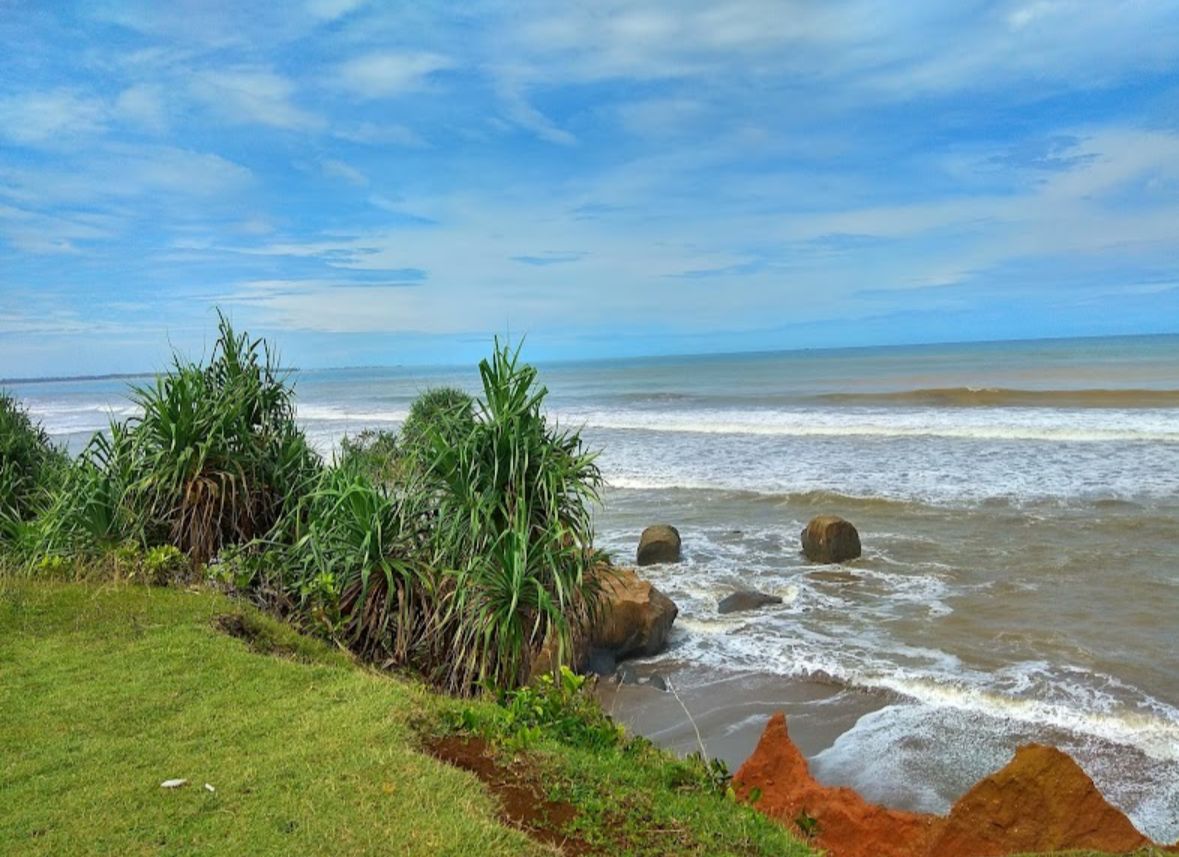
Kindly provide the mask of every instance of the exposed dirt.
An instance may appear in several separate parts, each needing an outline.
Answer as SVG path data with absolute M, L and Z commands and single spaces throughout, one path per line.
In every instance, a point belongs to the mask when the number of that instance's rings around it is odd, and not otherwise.
M 1085 772 L 1066 753 L 1036 744 L 1021 747 L 1008 765 L 980 782 L 956 803 L 947 817 L 895 811 L 867 802 L 852 789 L 823 786 L 811 776 L 805 759 L 788 736 L 785 717 L 779 713 L 771 718 L 754 753 L 736 773 L 733 783 L 739 797 L 811 838 L 832 857 L 1003 857 L 1017 853 L 1091 849 L 1113 854 L 1129 853 L 1150 845 L 1121 812 L 1107 802 Z
M 426 749 L 430 754 L 441 760 L 475 774 L 500 801 L 502 821 L 524 831 L 534 839 L 557 848 L 565 855 L 588 855 L 594 853 L 586 841 L 567 835 L 563 830 L 577 815 L 576 808 L 566 802 L 549 800 L 544 795 L 540 772 L 530 767 L 525 759 L 518 759 L 507 765 L 497 759 L 486 742 L 477 737 L 449 736 L 427 742 Z

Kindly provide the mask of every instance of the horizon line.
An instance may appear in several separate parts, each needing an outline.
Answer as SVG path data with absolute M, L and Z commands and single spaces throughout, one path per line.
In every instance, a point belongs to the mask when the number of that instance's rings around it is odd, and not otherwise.
M 1165 333 L 1097 334 L 1078 336 L 1059 336 L 950 340 L 867 345 L 833 346 L 806 346 L 791 348 L 724 351 L 677 352 L 633 355 L 622 357 L 584 357 L 534 361 L 537 366 L 559 366 L 592 363 L 614 363 L 642 360 L 670 360 L 709 357 L 727 357 L 793 354 L 808 352 L 836 352 L 940 347 L 966 345 L 1015 344 L 1045 342 L 1141 339 L 1179 337 L 1179 331 Z M 0 378 L 0 386 L 39 383 L 64 383 L 74 381 L 124 380 L 160 377 L 165 371 L 140 370 L 127 372 L 69 375 L 33 376 Z M 448 369 L 466 367 L 467 363 L 410 362 L 406 363 L 378 363 L 329 366 L 281 367 L 279 371 L 290 373 L 306 371 L 345 371 L 367 369 L 398 369 L 403 368 Z

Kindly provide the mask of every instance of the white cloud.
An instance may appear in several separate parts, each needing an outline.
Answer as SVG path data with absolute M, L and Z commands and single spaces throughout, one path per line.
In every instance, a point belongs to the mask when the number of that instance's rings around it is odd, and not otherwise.
M 339 66 L 336 73 L 336 83 L 356 95 L 366 98 L 388 97 L 423 88 L 432 74 L 451 68 L 455 65 L 450 59 L 439 54 L 427 52 L 399 53 L 382 52 L 366 54 L 347 61 Z
M 0 99 L 0 135 L 16 143 L 25 145 L 60 144 L 64 139 L 100 133 L 104 130 L 108 111 L 101 101 L 73 90 L 63 88 L 49 91 L 29 92 Z
M 127 120 L 159 134 L 166 130 L 168 122 L 162 87 L 150 84 L 137 84 L 124 89 L 115 101 L 114 112 L 119 118 Z
M 504 110 L 508 118 L 516 125 L 533 132 L 538 137 L 549 142 L 565 145 L 573 145 L 578 141 L 573 134 L 559 127 L 551 120 L 532 105 L 521 92 L 515 89 L 501 87 L 500 95 Z
M 320 164 L 322 171 L 329 177 L 341 179 L 357 187 L 363 187 L 369 184 L 368 178 L 360 171 L 345 162 L 334 159 L 324 159 Z
M 190 85 L 191 94 L 227 120 L 240 124 L 260 124 L 290 130 L 315 130 L 325 126 L 324 119 L 294 104 L 295 86 L 288 78 L 265 69 L 240 68 L 228 70 L 206 70 L 195 75 Z
M 334 136 L 347 141 L 369 145 L 394 145 L 412 148 L 423 148 L 427 146 L 426 141 L 409 127 L 395 123 L 378 123 L 364 121 L 354 124 L 333 124 L 331 131 Z

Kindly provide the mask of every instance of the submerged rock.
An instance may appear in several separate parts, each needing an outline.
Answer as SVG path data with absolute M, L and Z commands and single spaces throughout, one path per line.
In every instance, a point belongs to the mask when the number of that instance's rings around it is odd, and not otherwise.
M 640 684 L 644 684 L 663 692 L 668 692 L 668 685 L 666 679 L 658 673 L 654 673 L 644 679 L 640 679 Z
M 764 606 L 783 603 L 782 597 L 750 590 L 734 592 L 719 601 L 717 609 L 720 615 L 736 612 L 754 610 Z
M 737 796 L 806 836 L 831 857 L 1002 857 L 1030 852 L 1093 850 L 1113 854 L 1130 853 L 1151 844 L 1118 809 L 1108 803 L 1082 769 L 1064 752 L 1040 745 L 1023 746 L 1003 769 L 981 780 L 956 803 L 947 817 L 893 810 L 866 801 L 852 789 L 823 786 L 811 776 L 806 760 L 788 736 L 785 717 L 780 712 L 771 718 L 754 752 L 732 778 Z
M 636 557 L 637 565 L 642 566 L 660 563 L 678 563 L 681 558 L 681 538 L 677 528 L 667 524 L 657 524 L 646 527 L 641 535 Z
M 838 563 L 861 556 L 861 544 L 857 530 L 851 523 L 836 515 L 822 515 L 812 519 L 801 533 L 802 550 L 810 561 L 829 563 Z

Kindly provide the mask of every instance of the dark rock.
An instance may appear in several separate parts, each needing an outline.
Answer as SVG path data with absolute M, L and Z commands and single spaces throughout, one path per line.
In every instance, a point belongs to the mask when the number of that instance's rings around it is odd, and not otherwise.
M 640 566 L 662 563 L 678 563 L 681 558 L 681 537 L 676 528 L 667 524 L 657 524 L 647 527 L 642 533 L 637 551 L 636 562 Z
M 837 516 L 831 515 L 823 515 L 812 519 L 801 534 L 802 550 L 810 561 L 826 563 L 837 563 L 861 556 L 861 545 L 858 533 L 851 523 Z
M 615 674 L 615 679 L 618 684 L 625 685 L 634 685 L 639 683 L 639 677 L 633 666 L 624 663 Z
M 668 685 L 665 679 L 660 675 L 656 673 L 651 675 L 645 683 L 654 688 L 663 692 L 668 692 Z
M 718 603 L 718 614 L 725 614 L 743 611 L 754 610 L 767 605 L 784 603 L 781 597 L 755 591 L 738 591 L 727 596 Z
M 617 668 L 616 658 L 613 652 L 607 649 L 592 647 L 589 652 L 585 666 L 585 671 L 599 675 L 606 676 L 613 674 Z

